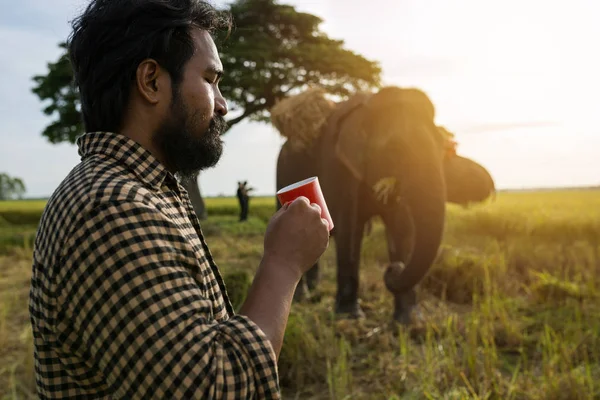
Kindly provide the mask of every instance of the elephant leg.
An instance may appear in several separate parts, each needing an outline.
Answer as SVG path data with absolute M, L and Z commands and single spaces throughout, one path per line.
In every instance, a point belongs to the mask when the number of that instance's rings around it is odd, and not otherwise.
M 418 308 L 417 296 L 414 287 L 404 292 L 395 292 L 393 288 L 394 283 L 401 274 L 405 267 L 405 264 L 401 262 L 392 262 L 387 268 L 384 274 L 384 282 L 387 289 L 391 292 L 394 297 L 394 305 L 393 320 L 403 325 L 410 325 L 414 320 L 414 316 L 420 314 Z
M 359 279 L 359 269 L 362 237 L 364 227 L 364 223 L 357 223 L 357 221 L 338 221 L 336 237 L 337 273 L 337 289 L 335 309 L 336 314 L 347 315 L 352 318 L 360 318 L 364 317 L 364 313 L 361 308 L 358 301 Z
M 319 263 L 317 262 L 302 276 L 298 284 L 294 293 L 293 300 L 295 302 L 301 302 L 310 298 L 311 291 L 315 290 L 318 283 L 319 277 Z
M 315 290 L 317 285 L 318 285 L 320 278 L 319 268 L 319 264 L 318 262 L 305 273 L 304 277 L 306 280 L 307 286 L 309 290 L 310 291 L 311 291 Z
M 281 148 L 277 161 L 276 174 L 276 191 L 286 186 L 318 174 L 317 163 L 315 158 L 317 153 L 315 149 L 295 150 L 289 141 L 286 141 Z M 295 302 L 302 301 L 308 298 L 311 290 L 315 288 L 318 280 L 318 273 L 319 267 L 317 262 L 310 270 L 305 273 L 298 283 L 293 299 Z M 276 195 L 275 198 L 277 211 L 282 207 Z
M 309 291 L 307 285 L 307 283 L 305 277 L 303 276 L 298 283 L 298 284 L 294 293 L 293 300 L 293 302 L 301 302 L 305 300 L 309 297 Z
M 319 263 L 317 262 L 302 276 L 298 284 L 294 293 L 293 300 L 295 302 L 302 302 L 308 300 L 314 302 L 319 300 L 319 297 L 315 297 L 313 292 L 315 291 L 319 281 Z
M 414 288 L 402 294 L 394 294 L 394 308 L 393 321 L 406 326 L 411 325 L 414 321 L 413 316 L 416 311 L 417 305 L 417 298 L 416 293 Z

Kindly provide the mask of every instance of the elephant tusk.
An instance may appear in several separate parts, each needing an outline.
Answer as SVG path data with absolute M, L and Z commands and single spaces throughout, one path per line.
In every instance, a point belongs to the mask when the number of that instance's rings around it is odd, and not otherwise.
M 374 184 L 372 188 L 376 196 L 377 200 L 382 202 L 383 204 L 387 204 L 388 199 L 389 195 L 393 192 L 395 188 L 398 180 L 394 177 L 386 177 L 388 178 L 383 178 Z

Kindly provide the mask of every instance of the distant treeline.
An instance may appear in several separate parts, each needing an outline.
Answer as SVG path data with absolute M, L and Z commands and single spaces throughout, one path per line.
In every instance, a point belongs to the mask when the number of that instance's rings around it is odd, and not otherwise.
M 600 190 L 600 185 L 596 186 L 581 186 L 559 187 L 535 188 L 520 188 L 502 189 L 498 189 L 497 192 L 509 193 L 522 192 L 548 192 L 563 191 L 561 192 L 568 191 L 575 191 Z

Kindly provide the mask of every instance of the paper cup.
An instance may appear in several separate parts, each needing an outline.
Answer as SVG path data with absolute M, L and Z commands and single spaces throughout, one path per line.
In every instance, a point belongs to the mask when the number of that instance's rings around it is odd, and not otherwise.
M 319 205 L 321 209 L 321 217 L 329 222 L 329 232 L 333 229 L 334 225 L 322 192 L 319 182 L 318 177 L 314 176 L 287 186 L 281 189 L 277 193 L 277 197 L 282 205 L 292 201 L 301 196 L 307 197 L 311 204 L 315 203 Z

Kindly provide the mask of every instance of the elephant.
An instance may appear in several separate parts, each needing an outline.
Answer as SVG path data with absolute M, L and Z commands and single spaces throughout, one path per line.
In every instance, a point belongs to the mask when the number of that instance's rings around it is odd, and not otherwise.
M 417 305 L 415 287 L 425 275 L 437 257 L 444 233 L 446 193 L 443 164 L 445 139 L 436 131 L 434 106 L 429 97 L 420 89 L 385 86 L 375 93 L 361 92 L 337 104 L 323 124 L 318 135 L 309 146 L 302 148 L 295 147 L 290 135 L 282 146 L 277 159 L 276 176 L 277 190 L 306 178 L 317 176 L 331 216 L 335 225 L 331 233 L 335 243 L 337 270 L 336 314 L 354 318 L 364 317 L 358 298 L 361 245 L 365 223 L 378 215 L 385 225 L 389 262 L 383 276 L 385 287 L 393 296 L 393 321 L 406 325 L 411 324 Z M 320 280 L 318 261 L 302 278 L 294 296 L 295 301 L 304 299 Z M 282 206 L 276 199 L 277 209 Z
M 496 190 L 494 181 L 488 170 L 474 160 L 458 155 L 453 155 L 445 158 L 444 163 L 444 171 L 445 177 L 447 202 L 457 204 L 466 207 L 473 203 L 483 202 L 489 198 L 494 200 L 496 195 Z

